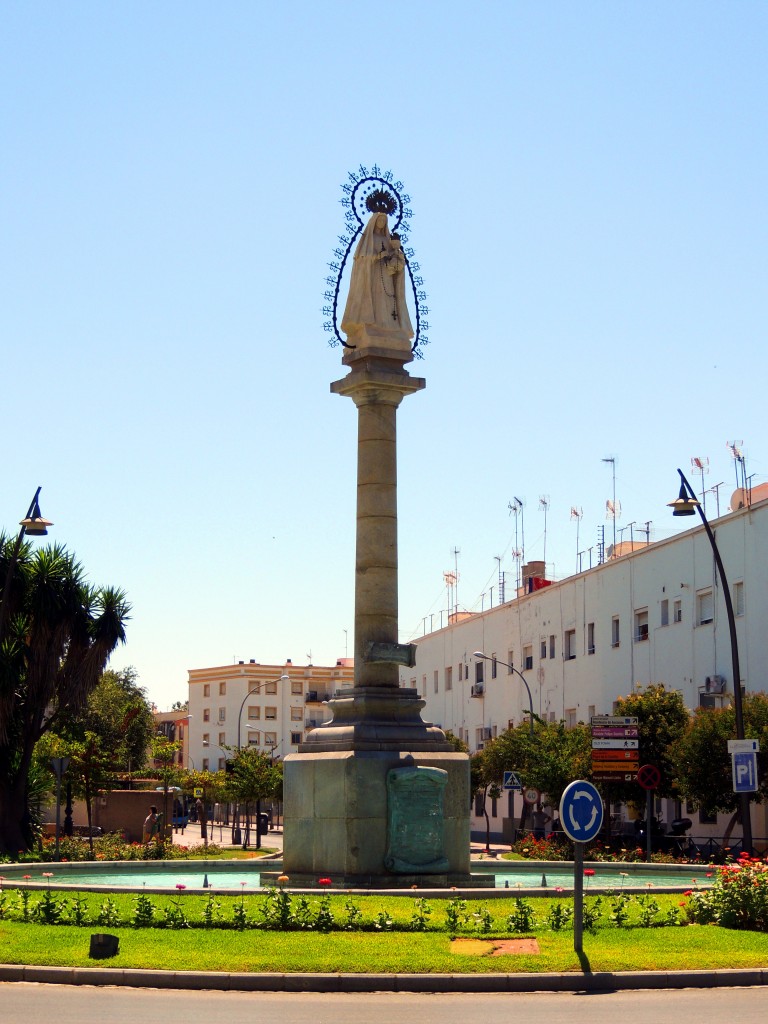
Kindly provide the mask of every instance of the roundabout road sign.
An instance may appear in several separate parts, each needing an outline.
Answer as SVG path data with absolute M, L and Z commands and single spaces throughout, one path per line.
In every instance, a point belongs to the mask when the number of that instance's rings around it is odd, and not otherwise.
M 603 804 L 600 794 L 594 785 L 588 781 L 577 780 L 568 785 L 562 795 L 559 811 L 561 826 L 570 839 L 579 843 L 589 842 L 599 833 L 603 819 Z

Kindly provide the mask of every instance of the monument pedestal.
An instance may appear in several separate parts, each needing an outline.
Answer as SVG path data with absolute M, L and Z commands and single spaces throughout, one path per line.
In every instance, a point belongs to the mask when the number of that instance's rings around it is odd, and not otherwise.
M 468 815 L 470 792 L 468 759 L 465 754 L 442 751 L 375 750 L 371 749 L 290 754 L 284 759 L 284 791 L 285 807 L 283 872 L 289 876 L 291 885 L 316 884 L 319 877 L 330 877 L 334 886 L 395 888 L 467 886 L 471 884 Z M 427 870 L 432 860 L 425 835 L 424 870 L 392 871 L 385 867 L 392 844 L 392 810 L 388 796 L 388 773 L 393 769 L 411 767 L 439 769 L 447 773 L 442 810 L 442 852 L 445 862 L 440 871 Z M 410 823 L 411 839 L 422 823 L 417 817 Z M 477 884 L 488 885 L 487 879 Z

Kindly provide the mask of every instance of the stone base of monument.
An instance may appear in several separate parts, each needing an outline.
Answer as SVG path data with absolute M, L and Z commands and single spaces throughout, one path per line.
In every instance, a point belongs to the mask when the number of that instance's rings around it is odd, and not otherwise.
M 367 750 L 329 750 L 288 755 L 284 761 L 284 834 L 283 873 L 289 876 L 291 886 L 316 883 L 319 878 L 329 878 L 334 886 L 394 888 L 493 885 L 492 881 L 475 882 L 470 873 L 469 809 L 471 804 L 468 756 L 453 751 Z
M 292 872 L 288 875 L 290 881 L 284 885 L 290 889 L 334 889 L 349 890 L 354 889 L 377 890 L 456 890 L 458 895 L 464 889 L 485 888 L 495 888 L 495 876 L 491 874 L 461 875 L 424 875 L 420 874 L 395 876 L 391 875 L 347 875 L 304 874 Z M 260 880 L 263 887 L 277 886 L 279 878 L 288 872 L 260 872 Z M 318 878 L 329 878 L 331 883 L 318 884 Z

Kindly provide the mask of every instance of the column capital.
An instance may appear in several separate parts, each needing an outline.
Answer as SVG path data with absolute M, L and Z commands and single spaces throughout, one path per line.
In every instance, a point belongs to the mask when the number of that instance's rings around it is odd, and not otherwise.
M 330 384 L 331 393 L 351 397 L 357 406 L 372 404 L 384 404 L 398 406 L 404 397 L 425 388 L 426 382 L 424 378 L 413 377 L 404 369 L 401 361 L 396 359 L 369 356 L 356 360 L 350 374 Z

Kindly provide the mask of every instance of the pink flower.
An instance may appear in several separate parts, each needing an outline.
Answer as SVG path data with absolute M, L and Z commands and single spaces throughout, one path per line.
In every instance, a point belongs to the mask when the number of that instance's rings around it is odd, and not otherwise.
M 53 872 L 44 872 L 43 871 L 42 876 L 46 878 L 50 878 L 53 877 Z
M 25 880 L 30 880 L 32 876 L 28 874 L 27 874 L 23 876 L 24 881 Z
M 176 885 L 176 889 L 178 890 L 182 890 L 186 889 L 186 885 L 185 884 L 177 883 Z

